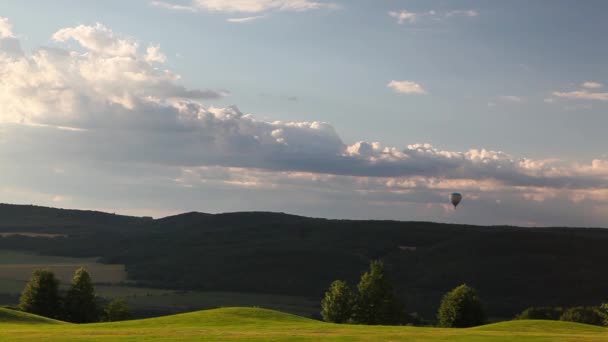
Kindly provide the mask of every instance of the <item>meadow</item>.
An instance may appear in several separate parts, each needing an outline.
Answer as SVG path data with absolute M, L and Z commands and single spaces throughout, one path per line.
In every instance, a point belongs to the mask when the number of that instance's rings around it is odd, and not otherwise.
M 129 284 L 124 265 L 99 263 L 97 258 L 83 258 L 50 256 L 9 250 L 0 250 L 0 294 L 12 295 L 10 302 L 0 302 L 0 305 L 14 305 L 18 296 L 31 276 L 33 270 L 37 268 L 47 268 L 53 271 L 59 278 L 63 289 L 67 288 L 71 279 L 74 270 L 82 266 L 86 267 L 96 283 L 96 292 L 98 296 L 108 299 L 119 298 L 124 298 L 137 316 L 144 317 L 170 314 L 229 306 L 252 306 L 272 309 L 308 317 L 319 314 L 319 300 L 304 297 L 283 295 L 242 293 L 238 292 L 216 291 L 184 291 L 138 287 Z
M 223 308 L 157 318 L 111 323 L 101 323 L 81 325 L 65 323 L 6 309 L 0 309 L 0 340 L 5 341 L 140 341 L 417 341 L 421 342 L 430 341 L 520 341 L 524 342 L 561 341 L 580 341 L 587 342 L 608 340 L 608 329 L 575 323 L 552 321 L 512 321 L 465 329 L 453 329 L 422 327 L 404 327 L 339 325 L 321 322 L 275 311 L 256 308 Z

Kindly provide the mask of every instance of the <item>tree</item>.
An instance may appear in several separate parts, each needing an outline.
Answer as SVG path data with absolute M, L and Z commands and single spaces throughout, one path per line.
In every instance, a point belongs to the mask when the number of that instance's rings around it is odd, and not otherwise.
M 602 314 L 604 318 L 604 326 L 608 326 L 608 303 L 604 303 L 600 305 L 599 309 Z
M 443 298 L 438 313 L 438 322 L 440 327 L 470 327 L 484 324 L 485 320 L 485 316 L 482 304 L 474 289 L 468 286 L 463 284 L 450 291 Z
M 526 309 L 516 316 L 516 319 L 523 320 L 559 320 L 564 311 L 561 307 L 531 307 Z
M 59 318 L 61 311 L 61 303 L 59 293 L 59 283 L 53 272 L 45 269 L 39 269 L 34 271 L 32 277 L 26 285 L 20 297 L 20 309 L 23 311 L 51 318 Z
M 96 301 L 95 290 L 89 273 L 83 267 L 75 271 L 70 288 L 67 292 L 65 300 L 65 319 L 71 322 L 78 323 L 88 323 L 98 321 L 99 317 L 98 307 Z
M 128 320 L 132 318 L 132 314 L 130 309 L 127 303 L 124 299 L 115 299 L 108 303 L 104 310 L 105 320 L 109 322 Z
M 376 325 L 381 324 L 388 325 L 401 323 L 404 319 L 403 311 L 395 295 L 392 287 L 385 274 L 384 265 L 381 261 L 371 261 L 369 271 L 362 275 L 361 279 L 357 287 L 358 291 L 354 312 L 354 322 L 361 324 Z
M 322 309 L 321 315 L 325 321 L 336 323 L 346 323 L 352 316 L 354 300 L 352 291 L 346 282 L 339 280 L 332 282 L 321 303 Z
M 573 307 L 566 310 L 560 318 L 560 320 L 600 326 L 604 325 L 605 321 L 605 317 L 598 307 Z

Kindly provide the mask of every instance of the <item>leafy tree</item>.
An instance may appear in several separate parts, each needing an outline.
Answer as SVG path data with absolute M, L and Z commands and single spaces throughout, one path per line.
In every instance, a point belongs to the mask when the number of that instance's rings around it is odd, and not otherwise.
M 605 317 L 598 307 L 574 307 L 565 311 L 560 318 L 560 320 L 601 326 L 605 324 Z
M 604 326 L 608 326 L 608 303 L 604 303 L 600 305 L 599 309 L 602 314 L 603 314 L 604 320 Z
M 109 322 L 128 320 L 132 318 L 132 314 L 130 309 L 127 303 L 124 299 L 114 299 L 105 307 L 104 312 L 105 320 Z
M 75 271 L 70 288 L 67 292 L 65 300 L 65 310 L 66 320 L 77 323 L 88 323 L 98 321 L 99 317 L 99 313 L 93 284 L 89 273 L 83 267 Z
M 450 291 L 443 298 L 438 313 L 438 322 L 440 327 L 470 327 L 484 324 L 485 320 L 485 316 L 482 304 L 474 289 L 468 286 L 463 284 Z
M 559 307 L 531 307 L 526 309 L 516 316 L 516 319 L 525 320 L 523 319 L 536 320 L 559 320 L 561 316 L 564 312 L 563 308 Z
M 61 311 L 61 302 L 58 290 L 59 288 L 59 283 L 53 272 L 45 269 L 39 269 L 34 271 L 32 277 L 26 285 L 20 297 L 20 309 L 23 311 L 51 318 L 59 318 Z
M 322 309 L 321 315 L 325 321 L 336 323 L 345 323 L 351 318 L 354 304 L 354 297 L 352 291 L 346 282 L 337 279 L 336 281 L 332 282 L 321 303 Z
M 391 284 L 385 275 L 384 264 L 380 261 L 372 261 L 370 264 L 370 269 L 363 275 L 357 287 L 358 291 L 354 312 L 354 322 L 361 324 L 376 325 L 381 324 L 386 325 L 402 323 L 403 317 L 403 311 L 395 295 Z

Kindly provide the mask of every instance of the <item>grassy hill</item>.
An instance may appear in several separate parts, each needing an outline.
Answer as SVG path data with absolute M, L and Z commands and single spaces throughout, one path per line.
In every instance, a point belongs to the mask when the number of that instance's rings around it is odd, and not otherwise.
M 453 329 L 402 327 L 338 325 L 320 322 L 274 311 L 251 308 L 224 308 L 158 318 L 123 322 L 82 325 L 68 324 L 58 324 L 54 321 L 40 319 L 32 325 L 35 316 L 23 315 L 10 320 L 0 321 L 0 341 L 34 341 L 42 339 L 46 341 L 420 341 L 519 341 L 523 342 L 556 341 L 606 341 L 608 337 L 608 329 L 566 322 L 536 321 L 517 321 L 507 322 L 468 329 Z M 0 309 L 0 317 L 6 314 L 6 310 Z
M 85 211 L 64 210 L 31 206 L 0 205 L 0 232 L 40 232 L 48 234 L 65 234 L 66 237 L 46 238 L 12 235 L 0 236 L 0 249 L 17 249 L 44 254 L 71 257 L 101 257 L 101 262 L 125 265 L 129 280 L 146 287 L 207 291 L 277 294 L 307 298 L 318 301 L 330 282 L 335 279 L 344 279 L 354 284 L 372 259 L 380 258 L 385 261 L 387 271 L 408 311 L 421 313 L 427 319 L 433 319 L 442 294 L 463 282 L 477 288 L 490 317 L 507 319 L 529 306 L 561 306 L 596 305 L 608 298 L 608 276 L 602 260 L 608 260 L 608 229 L 488 227 L 417 222 L 328 220 L 265 212 L 216 214 L 190 213 L 156 220 Z

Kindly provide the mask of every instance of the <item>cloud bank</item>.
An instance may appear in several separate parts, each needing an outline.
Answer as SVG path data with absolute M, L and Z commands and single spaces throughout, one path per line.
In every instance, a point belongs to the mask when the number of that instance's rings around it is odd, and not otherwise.
M 451 151 L 423 143 L 397 147 L 371 141 L 345 142 L 331 124 L 319 121 L 297 122 L 265 121 L 243 112 L 236 106 L 218 107 L 205 103 L 227 95 L 228 91 L 188 89 L 179 84 L 180 77 L 165 68 L 166 57 L 158 45 L 141 43 L 118 34 L 101 24 L 62 28 L 51 36 L 58 46 L 23 52 L 6 19 L 2 19 L 0 46 L 0 152 L 0 193 L 31 194 L 28 198 L 38 198 L 38 193 L 47 193 L 50 202 L 88 199 L 93 203 L 105 203 L 98 198 L 121 198 L 139 202 L 144 198 L 162 198 L 180 208 L 189 207 L 183 203 L 216 193 L 212 206 L 241 190 L 241 201 L 253 191 L 268 202 L 252 199 L 241 207 L 225 204 L 219 208 L 252 208 L 250 203 L 265 203 L 269 207 L 255 209 L 297 211 L 282 207 L 288 202 L 277 198 L 292 198 L 306 213 L 330 216 L 376 207 L 379 217 L 388 207 L 398 211 L 407 206 L 418 214 L 426 212 L 425 219 L 440 219 L 446 215 L 446 195 L 455 190 L 464 192 L 466 199 L 481 208 L 490 205 L 521 207 L 521 201 L 561 212 L 560 205 L 593 208 L 599 212 L 608 205 L 608 160 L 597 159 L 585 164 L 552 159 L 536 160 L 478 148 L 462 151 Z M 419 94 L 427 93 L 420 85 L 409 81 L 392 81 L 388 86 L 397 92 Z M 327 200 L 341 200 L 331 215 L 320 208 Z M 591 224 L 604 223 L 605 214 L 593 214 Z M 77 42 L 78 48 L 68 49 L 64 44 L 69 41 Z M 535 224 L 533 217 L 516 223 Z

